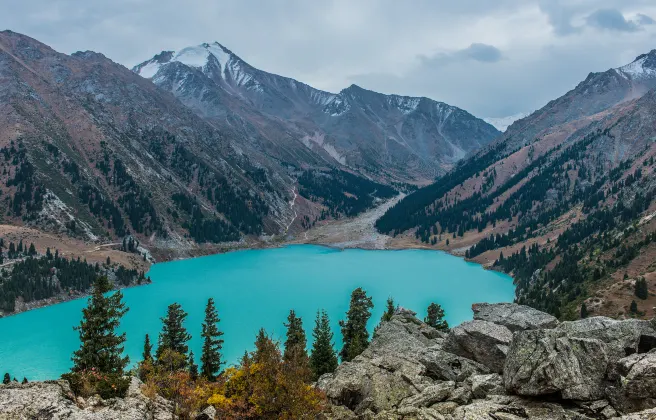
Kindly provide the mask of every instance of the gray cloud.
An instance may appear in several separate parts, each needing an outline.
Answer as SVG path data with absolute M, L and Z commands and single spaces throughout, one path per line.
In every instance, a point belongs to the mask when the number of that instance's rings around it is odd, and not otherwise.
M 29 35 L 65 53 L 81 50 L 99 51 L 115 61 L 130 67 L 164 50 L 176 50 L 203 42 L 219 41 L 255 67 L 294 78 L 321 89 L 336 92 L 352 83 L 381 92 L 429 97 L 459 106 L 481 117 L 497 117 L 535 109 L 572 88 L 591 71 L 601 71 L 630 62 L 638 55 L 656 47 L 656 26 L 650 16 L 656 16 L 656 4 L 651 0 L 419 0 L 408 2 L 393 0 L 325 0 L 320 2 L 303 0 L 185 0 L 0 0 L 0 29 L 9 29 Z M 616 10 L 623 19 L 615 21 L 599 14 L 599 10 Z M 626 30 L 626 25 L 637 25 L 641 30 Z
M 656 23 L 656 21 L 649 16 L 642 14 L 638 14 L 636 17 L 636 21 L 638 25 L 652 25 Z
M 439 53 L 429 57 L 420 55 L 419 58 L 425 66 L 441 66 L 471 60 L 483 63 L 495 63 L 502 59 L 502 54 L 500 50 L 494 46 L 481 43 L 472 43 L 471 45 L 463 49 L 447 53 Z
M 586 21 L 588 25 L 601 29 L 614 30 L 618 31 L 631 32 L 638 30 L 641 26 L 639 24 L 633 21 L 626 20 L 622 13 L 615 9 L 601 9 L 596 11 L 587 17 Z
M 480 62 L 496 62 L 501 60 L 502 56 L 501 51 L 497 48 L 491 45 L 480 43 L 474 43 L 465 49 L 458 52 L 457 54 Z

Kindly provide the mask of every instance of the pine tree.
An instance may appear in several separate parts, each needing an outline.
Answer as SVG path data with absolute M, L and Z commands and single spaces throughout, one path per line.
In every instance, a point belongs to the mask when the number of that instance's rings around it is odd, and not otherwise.
M 387 300 L 387 305 L 386 310 L 383 314 L 381 318 L 381 322 L 386 321 L 390 321 L 396 310 L 396 306 L 395 305 L 392 297 L 390 295 Z
M 434 328 L 441 331 L 448 331 L 449 329 L 448 322 L 444 318 L 445 314 L 443 308 L 439 304 L 432 302 L 428 307 L 427 311 L 427 315 L 424 320 L 425 323 Z
M 631 304 L 630 305 L 630 312 L 634 314 L 636 314 L 638 312 L 638 308 L 637 304 L 635 300 L 632 300 Z
M 28 382 L 27 378 L 25 376 L 22 381 L 22 384 L 27 384 Z
M 643 278 L 645 277 L 641 277 L 636 280 L 635 284 L 635 288 L 634 292 L 635 296 L 643 300 L 647 299 L 649 295 L 647 281 Z
M 33 243 L 31 243 L 28 251 L 28 255 L 31 256 L 35 256 L 37 253 L 35 247 Z
M 294 371 L 294 375 L 303 380 L 309 381 L 311 374 L 309 359 L 306 348 L 307 342 L 305 331 L 303 327 L 302 318 L 296 316 L 294 310 L 290 310 L 287 321 L 284 325 L 287 329 L 284 345 L 283 361 L 285 362 L 286 366 Z
M 199 373 L 198 369 L 198 365 L 195 363 L 193 351 L 190 351 L 187 364 L 188 364 L 189 373 L 192 379 L 195 380 L 198 378 Z
M 209 380 L 214 380 L 219 372 L 222 364 L 221 357 L 221 351 L 224 341 L 220 338 L 224 334 L 218 328 L 217 324 L 220 322 L 213 298 L 209 298 L 205 310 L 205 319 L 202 325 L 202 331 L 201 335 L 203 339 L 203 344 L 201 358 L 201 375 Z
M 340 325 L 343 338 L 343 346 L 340 355 L 343 361 L 350 361 L 364 351 L 369 343 L 369 334 L 366 328 L 367 323 L 371 315 L 371 310 L 373 307 L 372 299 L 366 295 L 366 293 L 362 288 L 358 288 L 352 291 L 349 309 L 347 313 L 347 319 L 340 321 Z
M 108 296 L 102 294 L 109 290 L 109 283 L 106 277 L 98 277 L 94 283 L 91 297 L 88 306 L 83 309 L 83 317 L 79 326 L 74 329 L 78 331 L 81 343 L 80 349 L 74 352 L 72 359 L 74 363 L 73 372 L 94 368 L 101 372 L 122 374 L 129 361 L 127 356 L 123 357 L 123 344 L 126 340 L 125 333 L 117 335 L 115 330 L 119 326 L 121 318 L 128 310 L 122 300 L 123 296 L 120 290 Z
M 580 318 L 583 319 L 588 317 L 589 315 L 589 313 L 587 309 L 587 306 L 584 302 L 581 307 L 580 314 Z
M 167 312 L 167 316 L 161 318 L 163 325 L 159 338 L 158 347 L 156 353 L 158 361 L 164 349 L 168 349 L 179 354 L 186 355 L 188 351 L 187 343 L 191 338 L 183 324 L 188 314 L 184 311 L 179 303 L 174 303 L 168 306 Z
M 333 334 L 330 328 L 329 318 L 325 310 L 317 312 L 314 329 L 312 334 L 314 339 L 310 359 L 310 365 L 315 379 L 326 373 L 332 373 L 337 368 L 338 364 L 337 356 L 333 346 Z
M 152 361 L 152 345 L 149 338 L 149 334 L 146 334 L 145 337 L 142 358 L 143 361 Z
M 11 378 L 9 373 L 8 372 L 4 374 L 3 380 L 3 384 L 9 384 L 11 382 Z

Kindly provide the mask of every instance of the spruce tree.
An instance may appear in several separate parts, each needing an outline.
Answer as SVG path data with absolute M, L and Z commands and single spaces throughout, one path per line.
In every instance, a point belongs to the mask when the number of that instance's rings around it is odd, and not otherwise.
M 441 331 L 448 331 L 449 328 L 448 323 L 444 318 L 445 314 L 443 308 L 439 304 L 432 302 L 428 307 L 427 311 L 427 315 L 424 320 L 425 323 L 434 328 Z
M 9 373 L 7 371 L 4 375 L 3 380 L 3 384 L 9 384 L 11 381 L 11 377 Z
M 638 312 L 638 308 L 637 304 L 635 300 L 632 300 L 631 304 L 630 305 L 630 311 L 632 314 L 636 314 Z
M 383 314 L 381 318 L 381 322 L 386 321 L 390 321 L 396 310 L 396 306 L 395 305 L 392 296 L 388 297 L 387 302 L 386 310 Z
M 219 372 L 222 364 L 221 357 L 222 346 L 224 341 L 220 337 L 224 334 L 219 330 L 217 325 L 220 321 L 213 299 L 209 297 L 205 311 L 205 319 L 202 325 L 202 334 L 203 342 L 201 358 L 201 375 L 209 380 L 214 380 Z
M 179 303 L 174 303 L 168 306 L 167 315 L 161 319 L 163 326 L 159 338 L 158 346 L 156 354 L 158 361 L 166 348 L 167 349 L 186 356 L 188 349 L 187 343 L 191 338 L 183 324 L 188 314 L 182 308 Z
M 369 344 L 369 334 L 366 328 L 367 323 L 371 315 L 371 310 L 373 307 L 372 299 L 366 295 L 366 293 L 362 288 L 358 288 L 352 291 L 349 309 L 347 313 L 347 319 L 340 321 L 340 325 L 343 339 L 343 346 L 340 355 L 343 361 L 350 361 L 363 352 Z
M 587 309 L 587 306 L 584 302 L 581 307 L 580 314 L 580 318 L 583 319 L 588 317 L 589 315 L 589 313 Z
M 27 384 L 28 382 L 27 378 L 25 376 L 22 381 L 22 384 Z
M 195 363 L 193 351 L 190 351 L 187 364 L 188 364 L 189 373 L 192 379 L 195 380 L 198 378 L 199 373 L 198 369 L 198 365 Z
M 287 321 L 284 325 L 287 329 L 286 334 L 286 339 L 284 343 L 284 348 L 283 359 L 286 368 L 292 372 L 292 375 L 304 381 L 309 381 L 312 375 L 312 373 L 306 348 L 307 346 L 307 341 L 301 318 L 296 316 L 294 311 L 290 310 Z
M 649 294 L 648 290 L 648 286 L 646 280 L 643 278 L 645 277 L 641 277 L 636 280 L 635 284 L 635 288 L 634 292 L 635 296 L 643 300 L 647 299 Z
M 79 350 L 75 351 L 72 358 L 74 365 L 72 369 L 73 372 L 94 368 L 101 372 L 122 374 L 129 361 L 127 356 L 123 357 L 123 344 L 126 339 L 125 333 L 117 335 L 115 330 L 119 325 L 122 317 L 128 310 L 122 300 L 122 293 L 118 291 L 108 296 L 103 295 L 110 289 L 109 283 L 106 277 L 98 277 L 94 283 L 91 297 L 88 306 L 83 309 L 83 317 L 78 327 L 74 327 L 79 334 L 81 345 Z
M 317 312 L 314 329 L 312 334 L 314 339 L 310 357 L 310 365 L 315 379 L 318 379 L 322 374 L 334 372 L 338 365 L 337 355 L 333 346 L 333 334 L 330 327 L 329 318 L 325 310 Z
M 152 345 L 149 338 L 149 334 L 146 334 L 145 337 L 142 358 L 143 361 L 152 361 Z

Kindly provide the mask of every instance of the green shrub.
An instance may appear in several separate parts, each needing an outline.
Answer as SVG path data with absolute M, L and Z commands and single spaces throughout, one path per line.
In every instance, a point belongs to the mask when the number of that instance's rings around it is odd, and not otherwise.
M 130 383 L 130 378 L 117 374 L 107 374 L 98 372 L 93 369 L 78 372 L 62 374 L 62 378 L 69 382 L 72 390 L 76 396 L 81 396 L 85 398 L 97 394 L 103 399 L 107 399 L 117 397 L 125 397 Z

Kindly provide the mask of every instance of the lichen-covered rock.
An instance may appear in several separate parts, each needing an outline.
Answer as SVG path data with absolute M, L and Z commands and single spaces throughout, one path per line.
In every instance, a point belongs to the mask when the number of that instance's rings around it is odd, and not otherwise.
M 7 385 L 0 385 L 0 419 L 56 419 L 79 420 L 113 420 L 118 419 L 129 420 L 156 419 L 170 419 L 172 408 L 168 401 L 161 399 L 152 401 L 143 395 L 140 390 L 140 381 L 133 377 L 126 398 L 116 398 L 103 400 L 89 397 L 82 408 L 73 402 L 69 384 L 65 381 L 32 382 L 25 384 L 12 383 Z
M 497 372 L 492 374 L 484 375 L 474 375 L 470 378 L 473 397 L 479 399 L 485 398 L 489 395 L 501 395 L 505 394 L 505 389 L 503 383 L 503 378 Z
M 656 351 L 644 354 L 636 354 L 619 360 L 617 364 L 617 369 L 621 377 L 620 382 L 626 396 L 630 398 L 656 398 Z
M 479 363 L 461 356 L 443 350 L 438 346 L 423 349 L 417 356 L 417 360 L 425 367 L 425 374 L 431 378 L 438 380 L 443 380 L 461 382 L 475 374 L 481 374 L 490 373 L 489 369 Z
M 528 396 L 559 394 L 563 399 L 584 400 L 596 400 L 604 397 L 604 381 L 609 360 L 605 343 L 598 339 L 571 337 L 562 330 L 553 329 L 551 330 L 529 330 L 516 333 L 509 349 L 503 374 L 505 388 L 508 392 Z
M 477 361 L 487 367 L 494 372 L 502 372 L 505 361 L 507 351 L 513 335 L 511 331 L 504 326 L 495 324 L 487 321 L 475 320 L 473 321 L 465 322 L 451 330 L 444 343 L 443 349 L 463 357 Z
M 563 322 L 556 329 L 565 332 L 569 337 L 589 338 L 598 339 L 606 344 L 608 356 L 614 361 L 635 353 L 645 353 L 656 346 L 656 332 L 651 321 L 633 319 L 623 320 L 616 320 L 605 317 L 592 317 L 579 320 Z
M 490 322 L 507 327 L 511 332 L 534 329 L 547 329 L 556 327 L 559 321 L 553 316 L 530 307 L 512 303 L 497 303 L 493 304 L 483 303 L 477 303 L 471 306 L 474 313 L 474 320 L 478 320 Z
M 429 386 L 425 388 L 418 394 L 412 396 L 402 401 L 400 406 L 427 407 L 432 406 L 433 404 L 444 401 L 449 397 L 455 388 L 455 383 L 451 381 L 447 381 L 434 385 Z

